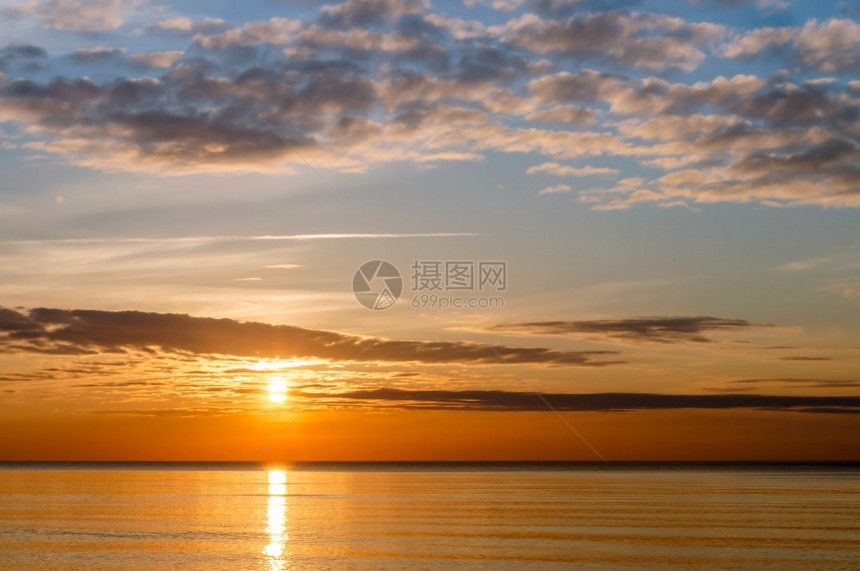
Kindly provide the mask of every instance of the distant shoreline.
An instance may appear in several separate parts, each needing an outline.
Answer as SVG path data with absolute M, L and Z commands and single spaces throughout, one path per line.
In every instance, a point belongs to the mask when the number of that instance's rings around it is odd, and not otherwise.
M 284 462 L 208 461 L 0 461 L 0 470 L 30 469 L 37 470 L 178 470 L 249 471 L 279 469 L 295 471 L 430 471 L 495 472 L 518 471 L 754 471 L 797 471 L 824 470 L 828 471 L 851 470 L 860 470 L 860 461 L 629 461 L 607 462 L 583 461 L 340 461 Z

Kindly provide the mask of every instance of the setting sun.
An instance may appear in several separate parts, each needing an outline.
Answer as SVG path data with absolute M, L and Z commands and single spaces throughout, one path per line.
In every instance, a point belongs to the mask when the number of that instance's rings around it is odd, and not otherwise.
M 269 398 L 273 403 L 282 403 L 286 401 L 286 397 L 287 383 L 285 379 L 281 377 L 272 377 L 268 386 Z

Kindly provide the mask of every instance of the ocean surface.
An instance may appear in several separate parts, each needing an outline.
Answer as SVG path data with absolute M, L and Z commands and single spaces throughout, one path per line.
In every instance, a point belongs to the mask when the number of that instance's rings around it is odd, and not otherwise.
M 302 569 L 559 568 L 860 568 L 860 467 L 782 466 L 607 466 L 548 464 L 360 464 L 271 466 L 228 464 L 0 464 L 0 569 Z

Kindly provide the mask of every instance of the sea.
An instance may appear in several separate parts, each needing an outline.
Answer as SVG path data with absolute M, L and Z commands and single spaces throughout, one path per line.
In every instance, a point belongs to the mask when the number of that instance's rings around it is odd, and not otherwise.
M 199 569 L 203 570 L 450 569 L 860 569 L 860 464 L 606 464 L 546 463 L 321 463 L 317 464 L 165 463 L 0 463 L 0 569 Z

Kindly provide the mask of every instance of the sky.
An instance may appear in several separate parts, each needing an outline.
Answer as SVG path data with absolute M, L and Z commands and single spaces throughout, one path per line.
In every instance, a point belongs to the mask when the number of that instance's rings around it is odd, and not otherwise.
M 860 72 L 860 6 L 852 2 L 769 0 L 468 0 L 462 3 L 422 0 L 270 1 L 16 0 L 0 2 L 0 429 L 0 460 L 860 460 Z

